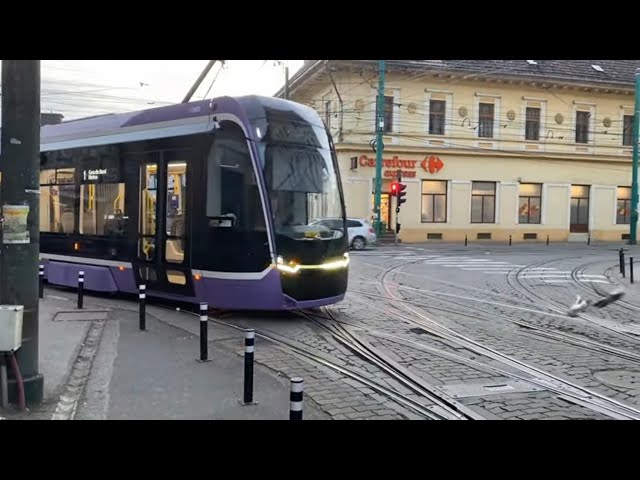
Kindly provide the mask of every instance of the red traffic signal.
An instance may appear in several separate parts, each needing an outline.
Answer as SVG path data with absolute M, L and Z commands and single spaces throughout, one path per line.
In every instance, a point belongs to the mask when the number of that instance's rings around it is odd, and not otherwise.
M 399 190 L 399 186 L 398 182 L 392 182 L 390 186 L 391 190 L 391 196 L 397 196 L 398 190 Z

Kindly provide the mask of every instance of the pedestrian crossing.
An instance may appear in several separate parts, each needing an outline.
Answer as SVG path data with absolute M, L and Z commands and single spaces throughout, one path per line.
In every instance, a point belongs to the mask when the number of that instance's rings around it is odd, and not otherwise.
M 570 270 L 565 270 L 552 267 L 526 267 L 526 264 L 497 260 L 475 256 L 445 256 L 441 254 L 431 253 L 427 250 L 417 249 L 410 251 L 408 249 L 398 250 L 389 249 L 382 252 L 368 252 L 364 254 L 360 253 L 353 257 L 378 257 L 393 260 L 404 260 L 412 262 L 416 265 L 423 265 L 434 268 L 451 270 L 488 275 L 502 276 L 514 273 L 518 270 L 524 268 L 518 276 L 523 280 L 540 282 L 546 284 L 555 284 L 570 283 L 576 281 L 587 283 L 612 283 L 603 275 L 587 274 L 579 273 L 574 281 Z

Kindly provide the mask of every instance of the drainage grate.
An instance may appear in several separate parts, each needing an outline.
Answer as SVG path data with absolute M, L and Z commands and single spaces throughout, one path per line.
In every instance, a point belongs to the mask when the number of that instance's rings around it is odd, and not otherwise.
M 427 233 L 427 240 L 442 240 L 443 235 L 441 234 L 443 233 Z
M 523 239 L 526 240 L 537 240 L 537 233 L 524 233 L 523 235 Z
M 108 317 L 108 311 L 78 311 L 76 312 L 58 312 L 55 316 L 53 320 L 57 322 L 70 321 L 106 321 Z
M 436 386 L 436 388 L 453 398 L 478 397 L 490 395 L 497 395 L 507 393 L 517 393 L 541 391 L 544 389 L 523 381 L 507 379 L 509 380 L 501 380 L 479 383 L 453 384 Z
M 492 238 L 492 234 L 490 233 L 477 233 L 477 240 L 489 240 Z

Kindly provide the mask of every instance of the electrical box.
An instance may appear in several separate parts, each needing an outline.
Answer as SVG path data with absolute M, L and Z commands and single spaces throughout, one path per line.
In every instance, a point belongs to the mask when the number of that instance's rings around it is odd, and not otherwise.
M 14 351 L 20 348 L 22 336 L 23 316 L 24 307 L 22 305 L 18 306 L 10 305 L 0 305 L 0 352 L 5 352 Z

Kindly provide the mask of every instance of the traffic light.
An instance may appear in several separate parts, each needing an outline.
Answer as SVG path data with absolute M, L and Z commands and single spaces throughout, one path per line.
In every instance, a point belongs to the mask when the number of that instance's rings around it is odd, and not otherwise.
M 406 202 L 406 198 L 403 198 L 406 196 L 406 192 L 404 190 L 408 187 L 406 186 L 408 185 L 397 182 L 399 183 L 396 183 L 396 194 L 398 198 L 397 205 L 400 206 L 401 204 Z
M 392 182 L 390 186 L 391 190 L 391 196 L 397 196 L 399 188 L 399 186 L 398 182 Z

